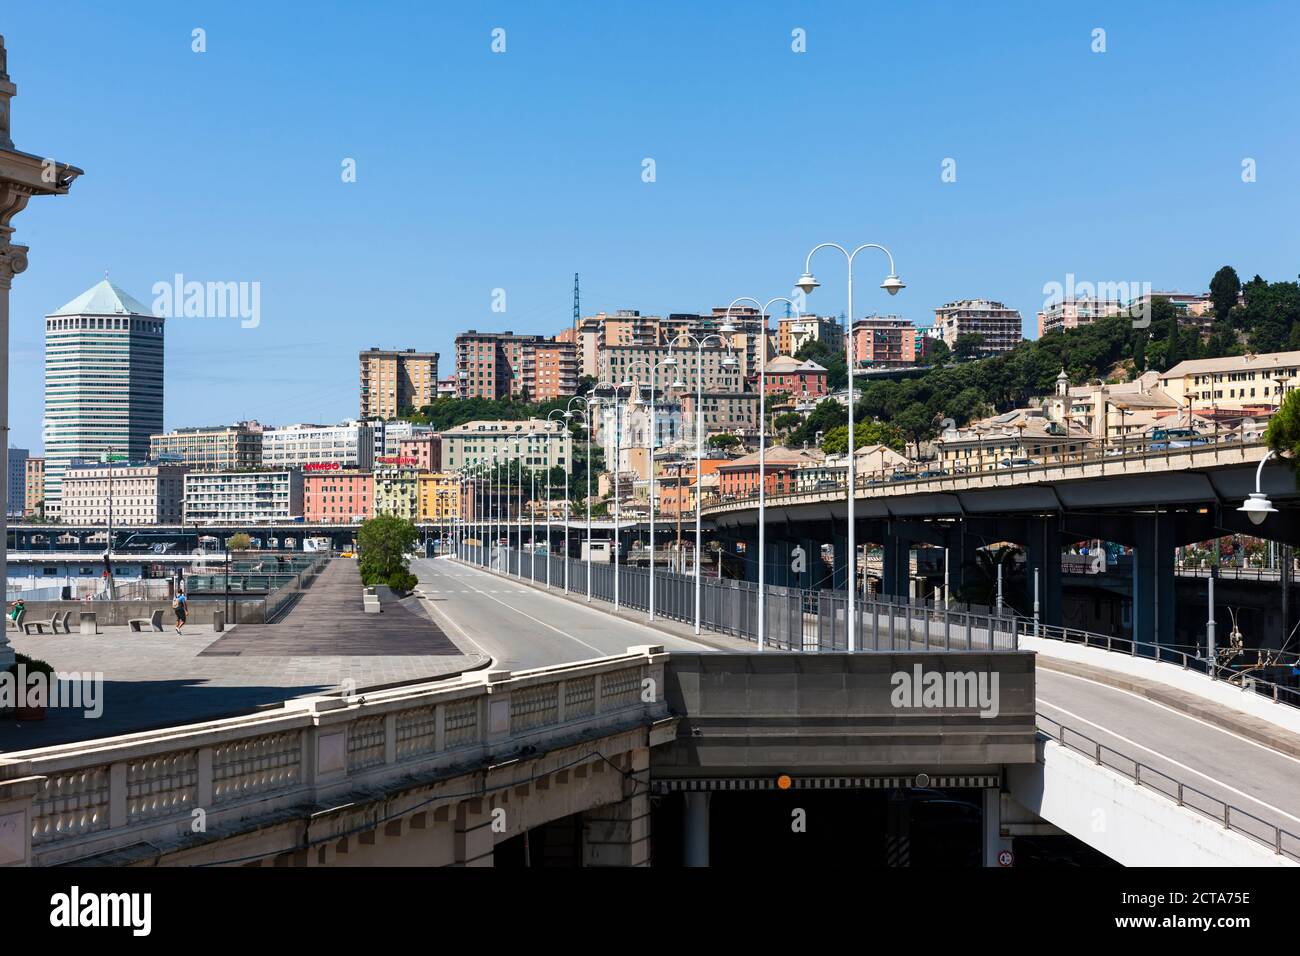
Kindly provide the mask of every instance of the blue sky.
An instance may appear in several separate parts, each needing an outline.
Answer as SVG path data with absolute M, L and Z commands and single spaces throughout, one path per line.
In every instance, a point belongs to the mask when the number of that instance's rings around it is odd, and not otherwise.
M 961 297 L 997 298 L 1021 310 L 1029 333 L 1048 281 L 1150 281 L 1155 288 L 1201 291 L 1220 264 L 1282 280 L 1300 273 L 1300 95 L 1294 65 L 1300 10 L 1294 2 L 1002 3 L 465 3 L 319 0 L 305 4 L 69 1 L 61 5 L 8 4 L 0 20 L 14 80 L 13 131 L 19 148 L 84 168 L 69 197 L 34 201 L 16 220 L 15 240 L 32 246 L 31 265 L 12 290 L 11 421 L 13 444 L 39 449 L 43 383 L 41 319 L 104 275 L 149 305 L 154 284 L 181 272 L 189 280 L 261 283 L 261 325 L 248 330 L 232 319 L 178 319 L 168 323 L 167 427 L 256 417 L 266 423 L 337 420 L 357 414 L 357 351 L 372 346 L 439 350 L 450 375 L 454 334 L 467 328 L 553 333 L 571 320 L 573 273 L 582 273 L 583 314 L 623 307 L 650 313 L 703 310 L 739 295 L 786 295 L 815 242 L 880 242 L 892 248 L 907 289 L 893 301 L 878 290 L 884 259 L 859 259 L 855 313 L 894 312 L 928 325 L 938 304 Z M 837 315 L 844 307 L 844 266 L 826 257 L 810 310 Z M 207 53 L 191 52 L 193 29 L 207 30 Z M 506 29 L 506 53 L 491 52 L 491 30 Z M 357 160 L 357 183 L 342 183 L 343 159 Z M 1242 183 L 1242 159 L 1256 160 L 1257 182 Z M 791 51 L 793 29 L 806 30 L 807 53 Z M 490 310 L 496 288 L 506 290 L 506 314 Z M 1094 28 L 1105 29 L 1106 53 L 1092 53 Z M 645 157 L 656 160 L 656 182 L 641 181 Z M 940 180 L 946 158 L 956 160 L 956 182 Z

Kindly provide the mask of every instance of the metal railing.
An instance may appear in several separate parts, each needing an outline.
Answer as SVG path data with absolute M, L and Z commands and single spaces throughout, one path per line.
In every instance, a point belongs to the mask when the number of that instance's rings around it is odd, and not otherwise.
M 1157 792 L 1198 813 L 1221 824 L 1224 828 L 1241 834 L 1292 860 L 1300 861 L 1300 836 L 1174 778 L 1160 770 L 1129 757 L 1087 735 L 1066 726 L 1039 711 L 1036 715 L 1040 739 L 1049 740 L 1092 759 L 1098 765 L 1119 773 L 1136 784 Z
M 1017 650 L 1019 635 L 1031 632 L 1023 621 L 970 608 L 961 610 L 926 601 L 907 602 L 864 596 L 858 600 L 855 648 L 864 651 L 966 651 Z M 847 604 L 846 592 L 767 586 L 764 645 L 776 650 L 807 652 L 848 651 Z M 757 643 L 758 585 L 752 582 L 710 577 L 700 579 L 700 618 L 701 628 Z M 587 594 L 588 563 L 580 560 L 499 547 L 467 547 L 468 563 L 544 586 L 549 558 L 551 590 L 563 590 L 567 563 L 570 593 Z M 656 568 L 654 601 L 656 618 L 693 624 L 695 619 L 695 577 Z M 649 570 L 618 565 L 618 606 L 646 612 L 649 608 Z M 591 599 L 612 604 L 615 593 L 615 566 L 611 563 L 591 563 Z
M 859 497 L 869 497 L 882 491 L 910 494 L 946 490 L 957 482 L 991 478 L 1010 484 L 1037 480 L 1049 474 L 1059 476 L 1063 470 L 1098 466 L 1102 477 L 1110 473 L 1122 475 L 1145 470 L 1153 463 L 1162 463 L 1161 471 L 1167 471 L 1175 463 L 1198 466 L 1198 458 L 1211 457 L 1215 463 L 1246 462 L 1249 451 L 1268 447 L 1261 441 L 1243 441 L 1228 437 L 1205 435 L 1201 444 L 1188 447 L 1153 450 L 1144 446 L 1108 445 L 1087 451 L 1053 457 L 1049 460 L 1016 467 L 1003 467 L 987 459 L 978 466 L 961 471 L 912 474 L 895 468 L 869 471 L 858 470 L 855 474 L 855 489 Z M 828 495 L 843 495 L 848 489 L 846 471 L 811 487 L 788 492 L 769 493 L 766 497 L 769 506 L 800 498 L 818 500 Z M 704 496 L 700 504 L 705 514 L 713 507 L 758 504 L 757 489 L 752 494 Z
M 1204 656 L 1199 647 L 1188 650 L 1175 646 L 1157 644 L 1126 637 L 1102 635 L 1080 629 L 1039 624 L 1036 636 L 1175 665 L 1182 669 L 1204 674 L 1211 679 L 1239 687 L 1245 693 L 1252 692 L 1288 706 L 1300 707 L 1300 688 L 1254 676 L 1250 670 L 1263 666 L 1261 655 L 1279 655 L 1275 666 L 1300 668 L 1300 655 L 1260 648 L 1241 648 L 1230 658 L 1221 657 L 1213 662 Z M 1034 635 L 1032 627 L 1021 632 Z

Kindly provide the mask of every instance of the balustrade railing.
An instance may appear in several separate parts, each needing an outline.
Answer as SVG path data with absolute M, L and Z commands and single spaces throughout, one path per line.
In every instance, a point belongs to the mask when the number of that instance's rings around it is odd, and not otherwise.
M 604 659 L 522 671 L 486 671 L 477 677 L 347 696 L 304 698 L 260 714 L 3 755 L 0 759 L 0 806 L 8 814 L 37 780 L 27 813 L 33 861 L 49 865 L 88 858 L 132 845 L 178 846 L 194 840 L 193 812 L 203 810 L 206 831 L 237 831 L 242 820 L 251 828 L 260 819 L 307 805 L 324 804 L 353 792 L 399 785 L 421 774 L 474 767 L 515 754 L 528 745 L 545 752 L 551 740 L 568 745 L 584 736 L 595 737 L 667 717 L 662 691 L 646 696 L 645 686 L 662 687 L 665 655 L 658 645 L 637 647 Z

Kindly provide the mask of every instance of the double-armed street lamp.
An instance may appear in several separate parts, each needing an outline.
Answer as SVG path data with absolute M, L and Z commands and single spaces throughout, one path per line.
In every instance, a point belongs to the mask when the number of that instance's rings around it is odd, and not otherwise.
M 654 451 L 658 444 L 656 412 L 656 384 L 660 369 L 677 369 L 678 362 L 670 349 L 668 356 L 656 363 L 645 360 L 638 360 L 629 367 L 629 382 L 631 368 L 644 367 L 649 374 L 650 399 L 649 404 L 649 435 L 648 462 L 649 486 L 649 529 L 650 551 L 648 612 L 649 620 L 653 621 L 655 616 L 655 499 L 656 493 Z M 678 376 L 669 387 L 674 390 L 683 390 L 685 385 Z M 639 381 L 635 385 L 639 392 Z
M 765 589 L 766 585 L 765 562 L 765 510 L 766 396 L 765 361 L 767 349 L 768 310 L 774 303 L 783 302 L 791 306 L 798 316 L 799 306 L 787 297 L 774 297 L 764 304 L 751 297 L 741 296 L 733 300 L 727 308 L 726 321 L 729 325 L 732 309 L 740 302 L 751 302 L 759 308 L 760 323 L 759 336 L 759 373 L 758 394 L 760 425 L 759 468 L 758 575 L 757 648 L 760 652 L 765 649 Z
M 567 423 L 577 416 L 586 433 L 586 552 L 587 601 L 590 602 L 592 597 L 592 551 L 591 474 L 592 470 L 591 447 L 592 429 L 591 412 L 593 404 L 598 404 L 588 395 L 571 397 L 564 414 Z M 565 568 L 565 592 L 569 593 L 569 563 L 566 559 Z M 566 474 L 566 534 L 567 536 L 568 513 L 568 477 Z M 574 403 L 580 403 L 582 408 L 581 412 L 575 412 L 571 409 Z M 568 458 L 572 459 L 572 450 Z
M 721 367 L 727 369 L 737 368 L 739 363 L 733 352 L 730 336 L 736 332 L 729 319 L 725 318 L 717 333 L 709 333 L 699 338 L 683 330 L 679 337 L 689 340 L 696 347 L 696 363 L 695 367 L 696 381 L 695 421 L 696 443 L 696 489 L 694 506 L 696 523 L 694 600 L 695 617 L 693 630 L 698 635 L 701 631 L 701 559 L 702 529 L 701 520 L 704 417 L 702 408 L 703 382 L 703 349 L 712 339 L 727 350 L 721 361 Z
M 806 295 L 821 285 L 811 272 L 811 259 L 820 249 L 833 248 L 845 256 L 848 265 L 846 351 L 848 366 L 848 434 L 847 503 L 848 535 L 847 539 L 848 579 L 846 624 L 848 633 L 848 651 L 856 651 L 855 602 L 857 582 L 855 519 L 855 482 L 854 407 L 856 396 L 854 377 L 855 373 L 855 353 L 853 331 L 853 266 L 857 255 L 867 249 L 875 249 L 884 253 L 889 261 L 889 274 L 879 286 L 891 295 L 895 295 L 905 287 L 896 272 L 892 255 L 884 246 L 872 243 L 860 245 L 851 252 L 836 243 L 823 243 L 814 247 L 806 257 L 805 272 L 795 283 Z

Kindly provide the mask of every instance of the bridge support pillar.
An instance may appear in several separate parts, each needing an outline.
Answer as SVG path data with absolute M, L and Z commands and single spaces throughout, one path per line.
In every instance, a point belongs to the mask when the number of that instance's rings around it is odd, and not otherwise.
M 683 794 L 685 803 L 683 861 L 686 867 L 709 867 L 710 820 L 709 818 L 711 793 L 706 791 L 687 791 Z
M 833 548 L 833 569 L 831 577 L 831 587 L 836 590 L 847 590 L 848 584 L 847 570 L 848 566 L 847 535 L 838 534 L 833 532 L 831 541 Z
M 494 863 L 493 855 L 495 840 L 492 825 L 491 809 L 484 800 L 468 800 L 457 805 L 455 817 L 454 848 L 454 866 L 467 867 L 492 867 Z
M 999 855 L 1004 851 L 1012 851 L 1012 839 L 1001 836 L 1001 810 L 1002 806 L 1001 793 L 998 788 L 985 788 L 982 792 L 982 855 L 984 867 L 999 867 L 1003 865 L 999 860 Z
M 750 582 L 758 582 L 758 576 L 759 552 L 757 535 L 751 536 L 746 535 L 740 536 L 735 540 L 744 545 L 743 560 L 740 562 L 743 568 L 743 580 Z M 771 570 L 770 565 L 767 571 L 770 580 Z M 769 553 L 771 548 L 769 542 Z
M 1137 516 L 1133 566 L 1133 636 L 1135 640 L 1155 644 L 1171 644 L 1175 641 L 1176 603 L 1176 580 L 1174 571 L 1175 545 L 1172 517 L 1168 515 Z
M 911 550 L 913 542 L 899 533 L 896 526 L 886 532 L 882 546 L 882 593 L 900 598 L 910 597 L 911 561 Z
M 650 805 L 646 782 L 649 772 L 649 747 L 631 751 L 630 775 L 628 780 L 638 792 L 616 803 L 594 808 L 583 813 L 583 867 L 642 867 L 650 865 Z
M 1028 523 L 1028 538 L 1026 552 L 1028 579 L 1026 584 L 1030 605 L 1025 612 L 1031 615 L 1034 592 L 1033 574 L 1037 569 L 1040 610 L 1040 620 L 1044 625 L 1060 626 L 1062 622 L 1062 603 L 1063 587 L 1061 569 L 1060 518 L 1053 516 L 1040 519 L 1031 519 Z

